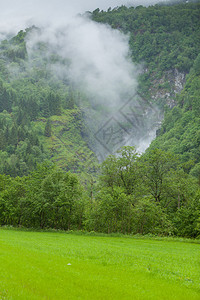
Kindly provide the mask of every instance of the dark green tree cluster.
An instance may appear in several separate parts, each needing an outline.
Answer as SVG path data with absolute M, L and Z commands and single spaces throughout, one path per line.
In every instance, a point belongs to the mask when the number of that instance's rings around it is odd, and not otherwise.
M 198 225 L 200 213 L 200 207 L 199 186 L 197 180 L 185 173 L 178 160 L 172 153 L 156 149 L 140 157 L 136 153 L 133 147 L 123 147 L 119 152 L 117 156 L 110 156 L 102 163 L 99 189 L 95 199 L 91 203 L 86 222 L 86 229 L 107 232 L 139 233 L 144 234 L 150 233 L 155 234 L 172 234 L 193 237 L 198 236 Z M 184 219 L 186 214 L 188 214 L 188 218 Z
M 118 232 L 132 234 L 150 234 L 173 235 L 191 237 L 198 237 L 200 230 L 200 187 L 196 179 L 185 173 L 178 160 L 173 154 L 158 149 L 139 157 L 133 147 L 123 147 L 116 156 L 111 155 L 101 164 L 101 172 L 97 183 L 90 179 L 87 187 L 83 188 L 79 182 L 77 176 L 60 170 L 51 165 L 39 165 L 37 169 L 28 176 L 12 178 L 5 175 L 0 175 L 0 225 L 6 225 L 21 226 L 37 228 L 76 229 L 85 229 L 89 231 L 93 231 L 109 233 Z
M 9 224 L 15 226 L 21 226 L 37 228 L 58 228 L 67 230 L 72 227 L 81 228 L 82 224 L 84 205 L 82 198 L 82 189 L 76 176 L 72 174 L 63 172 L 49 165 L 45 165 L 43 164 L 27 177 L 18 177 L 14 178 L 4 175 L 0 175 L 0 224 L 5 225 Z
M 46 125 L 45 126 L 45 130 L 44 134 L 46 137 L 50 137 L 52 133 L 52 128 L 50 119 L 48 119 Z
M 43 56 L 41 52 L 46 50 L 45 45 L 38 46 L 39 50 L 34 52 L 35 57 L 30 68 L 28 61 L 28 54 L 26 50 L 26 36 L 32 30 L 39 30 L 34 27 L 19 32 L 16 36 L 9 40 L 2 41 L 0 44 L 0 174 L 4 173 L 13 176 L 22 176 L 27 174 L 35 168 L 37 163 L 40 163 L 50 157 L 45 152 L 41 143 L 41 133 L 34 129 L 34 123 L 39 119 L 43 120 L 48 119 L 43 134 L 47 137 L 51 136 L 51 123 L 49 118 L 54 115 L 61 115 L 64 109 L 74 109 L 77 95 L 73 90 L 68 83 L 64 84 L 60 81 L 53 81 L 53 76 L 46 66 L 47 62 L 41 59 Z
M 13 89 L 7 85 L 2 82 L 4 81 L 0 80 L 0 112 L 1 112 L 5 110 L 9 112 L 13 111 L 12 110 L 12 106 L 13 104 L 16 100 L 16 95 Z
M 37 132 L 35 131 L 30 122 L 23 122 L 23 120 L 19 120 L 19 114 L 10 114 L 6 111 L 3 111 L 0 115 L 0 173 L 3 174 L 3 173 L 8 174 L 12 176 L 22 176 L 27 174 L 27 173 L 35 168 L 37 163 L 41 163 L 47 156 L 44 151 L 43 147 L 39 141 Z

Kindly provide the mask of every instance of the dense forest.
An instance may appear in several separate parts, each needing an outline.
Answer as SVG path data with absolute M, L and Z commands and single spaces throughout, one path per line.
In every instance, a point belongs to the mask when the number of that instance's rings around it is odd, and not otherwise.
M 17 35 L 0 43 L 0 226 L 8 225 L 38 228 L 51 228 L 69 230 L 83 230 L 103 232 L 119 232 L 131 234 L 154 234 L 198 237 L 200 233 L 200 56 L 200 2 L 192 3 L 184 3 L 173 5 L 156 5 L 147 8 L 142 6 L 128 8 L 123 6 L 105 11 L 96 10 L 86 15 L 94 21 L 108 24 L 113 28 L 129 35 L 130 57 L 135 64 L 142 65 L 142 71 L 139 76 L 138 91 L 147 102 L 158 107 L 164 115 L 163 121 L 157 132 L 157 136 L 145 153 L 138 154 L 135 147 L 127 146 L 121 148 L 117 153 L 110 155 L 99 165 L 89 141 L 89 130 L 85 123 L 83 106 L 79 103 L 85 103 L 85 107 L 89 106 L 88 98 L 67 79 L 57 78 L 50 66 L 60 63 L 67 68 L 70 63 L 52 52 L 47 61 L 43 54 L 47 49 L 47 44 L 43 43 L 38 44 L 30 63 L 27 48 L 27 37 L 31 32 L 41 30 L 34 26 L 18 33 Z M 175 74 L 181 74 L 183 81 L 180 90 L 175 89 Z
M 200 190 L 198 180 L 186 173 L 177 157 L 171 153 L 162 150 L 156 149 L 141 157 L 137 155 L 134 147 L 126 146 L 121 149 L 117 155 L 110 155 L 102 164 L 98 182 L 91 176 L 84 185 L 80 183 L 77 175 L 62 170 L 47 164 L 40 165 L 29 176 L 17 177 L 13 178 L 7 175 L 1 175 L 0 219 L 0 225 L 22 226 L 36 228 L 51 228 L 67 230 L 85 230 L 110 233 L 114 232 L 148 234 L 174 235 L 192 237 L 198 237 L 200 229 Z
M 199 101 L 200 89 L 200 56 L 199 52 L 200 46 L 200 23 L 199 19 L 200 9 L 200 2 L 165 6 L 163 5 L 157 5 L 147 8 L 142 6 L 130 8 L 123 6 L 116 9 L 105 12 L 98 9 L 94 11 L 92 17 L 95 21 L 107 23 L 113 27 L 130 34 L 130 43 L 131 55 L 134 62 L 144 62 L 145 71 L 140 77 L 140 83 L 139 90 L 150 102 L 155 102 L 165 110 L 165 117 L 162 126 L 157 132 L 158 138 L 152 143 L 151 148 L 159 148 L 165 150 L 170 150 L 174 153 L 179 154 L 183 163 L 185 163 L 185 169 L 194 175 L 199 176 L 200 146 L 198 138 L 200 121 Z M 169 75 L 171 70 L 176 70 L 185 74 L 185 80 L 184 89 L 179 93 L 175 92 Z M 159 92 L 156 98 L 152 93 L 155 85 Z M 170 95 L 172 101 L 162 97 L 162 94 Z M 171 105 L 174 109 L 169 109 Z
M 82 111 L 76 105 L 81 97 L 78 91 L 74 90 L 69 82 L 64 82 L 56 77 L 51 69 L 52 64 L 56 64 L 61 59 L 52 53 L 48 63 L 44 57 L 44 53 L 47 48 L 46 44 L 39 44 L 34 52 L 34 57 L 29 58 L 26 47 L 26 37 L 31 32 L 40 30 L 37 27 L 33 27 L 23 31 L 19 31 L 18 35 L 9 40 L 2 41 L 0 45 L 0 154 L 0 172 L 13 176 L 23 176 L 34 170 L 37 164 L 53 158 L 63 169 L 68 170 L 79 171 L 85 168 L 84 162 L 91 157 L 95 157 L 92 151 L 88 148 L 87 143 L 81 136 L 87 136 L 86 130 L 82 116 Z M 67 63 L 62 62 L 63 66 Z

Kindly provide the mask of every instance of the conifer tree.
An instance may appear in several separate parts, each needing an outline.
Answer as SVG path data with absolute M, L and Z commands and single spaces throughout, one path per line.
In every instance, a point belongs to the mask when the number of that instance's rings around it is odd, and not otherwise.
M 52 130 L 51 123 L 50 119 L 48 119 L 46 124 L 44 134 L 46 137 L 50 137 L 52 133 Z

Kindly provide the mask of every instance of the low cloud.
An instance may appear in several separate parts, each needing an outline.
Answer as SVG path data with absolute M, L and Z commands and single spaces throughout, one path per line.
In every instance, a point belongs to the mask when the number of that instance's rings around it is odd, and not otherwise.
M 40 26 L 46 24 L 54 24 L 54 26 L 59 26 L 66 22 L 71 17 L 77 14 L 95 10 L 97 7 L 103 10 L 107 10 L 110 6 L 112 8 L 123 5 L 135 6 L 142 5 L 147 6 L 152 5 L 159 2 L 165 2 L 165 0 L 98 0 L 73 0 L 75 1 L 67 0 L 17 0 L 19 1 L 11 0 L 0 0 L 0 32 L 11 32 L 16 34 L 16 32 L 32 25 Z
M 30 67 L 36 61 L 34 56 L 39 50 L 42 42 L 48 46 L 42 54 L 43 56 L 41 62 L 44 60 L 49 62 L 49 67 L 54 75 L 60 79 L 67 79 L 75 89 L 80 91 L 87 96 L 91 106 L 86 108 L 80 99 L 80 105 L 85 115 L 85 121 L 90 133 L 89 142 L 95 152 L 101 153 L 97 155 L 103 157 L 116 149 L 115 145 L 118 138 L 109 145 L 109 147 L 105 147 L 106 140 L 101 140 L 106 128 L 107 131 L 114 129 L 116 124 L 108 121 L 113 118 L 124 124 L 129 122 L 120 112 L 121 107 L 137 92 L 137 80 L 141 67 L 134 65 L 130 58 L 129 47 L 129 36 L 111 28 L 110 26 L 94 22 L 87 17 L 77 16 L 69 19 L 63 25 L 58 27 L 52 26 L 44 27 L 39 30 L 34 30 L 28 35 L 27 42 L 27 47 Z M 58 61 L 52 63 L 51 58 L 53 54 L 58 55 L 62 61 L 68 62 L 64 65 Z M 122 144 L 120 146 L 127 140 L 127 131 L 123 131 L 120 127 Z M 96 136 L 96 132 L 100 133 L 101 139 Z M 104 127 L 107 122 L 110 128 Z M 99 132 L 102 127 L 103 132 Z M 115 139 L 114 135 L 110 138 Z M 136 139 L 133 144 L 137 143 Z M 132 102 L 134 107 L 134 99 Z M 142 127 L 140 132 L 142 135 Z
M 128 37 L 120 32 L 106 25 L 96 23 L 85 17 L 74 17 L 64 26 L 56 28 L 52 27 L 46 27 L 39 31 L 35 31 L 29 35 L 27 42 L 27 48 L 30 59 L 33 56 L 38 44 L 44 42 L 48 44 L 48 49 L 45 53 L 46 57 L 50 57 L 54 52 L 64 59 L 68 59 L 69 65 L 64 70 L 62 64 L 56 64 L 54 67 L 58 77 L 67 76 L 75 86 L 86 93 L 92 101 L 95 101 L 112 108 L 119 107 L 125 94 L 124 91 L 128 94 L 134 93 L 137 85 L 137 80 L 138 70 L 131 61 L 129 57 L 129 52 Z
M 87 116 L 87 124 L 90 128 L 93 136 L 98 129 L 97 127 L 102 128 L 104 122 L 110 118 L 118 119 L 120 108 L 137 92 L 137 78 L 140 71 L 140 67 L 133 64 L 130 58 L 129 51 L 129 37 L 107 25 L 96 23 L 86 17 L 77 16 L 77 13 L 95 9 L 97 7 L 104 9 L 127 3 L 127 1 L 78 1 L 74 1 L 72 5 L 63 0 L 57 1 L 38 0 L 34 1 L 26 1 L 20 0 L 12 6 L 13 1 L 7 0 L 6 6 L 4 2 L 1 10 L 0 17 L 2 16 L 0 23 L 2 30 L 1 38 L 8 32 L 24 29 L 34 24 L 40 28 L 40 30 L 34 30 L 27 36 L 27 47 L 29 59 L 29 66 L 33 66 L 35 53 L 38 52 L 41 43 L 46 43 L 47 47 L 41 58 L 49 62 L 49 67 L 56 77 L 60 79 L 68 79 L 76 88 L 85 93 L 90 100 L 91 106 L 100 105 L 107 109 L 107 114 L 100 116 L 98 127 L 95 113 L 90 111 Z M 64 65 L 58 61 L 54 63 L 50 62 L 50 58 L 52 54 L 56 54 L 68 63 Z M 136 1 L 132 1 L 134 5 L 147 4 L 147 1 Z M 122 115 L 122 123 L 127 121 Z M 136 144 L 138 140 L 131 140 Z M 157 1 L 148 1 L 152 3 Z

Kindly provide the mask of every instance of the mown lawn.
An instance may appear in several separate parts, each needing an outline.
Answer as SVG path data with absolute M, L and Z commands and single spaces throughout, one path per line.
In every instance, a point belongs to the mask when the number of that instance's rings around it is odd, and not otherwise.
M 178 299 L 183 300 L 200 299 L 200 244 L 177 241 L 165 240 L 144 239 L 124 237 L 94 236 L 69 234 L 53 232 L 32 232 L 0 229 L 0 299 L 56 299 L 93 299 L 143 299 L 161 300 L 168 299 L 173 300 Z

